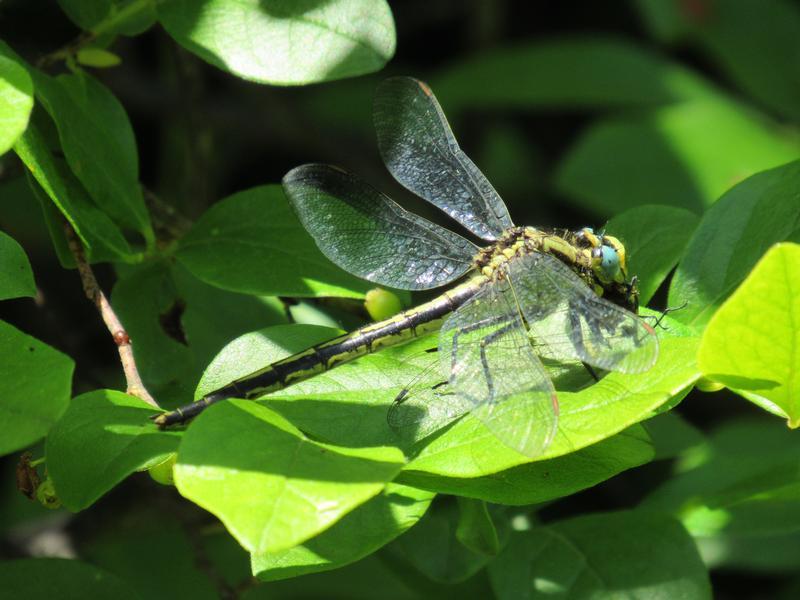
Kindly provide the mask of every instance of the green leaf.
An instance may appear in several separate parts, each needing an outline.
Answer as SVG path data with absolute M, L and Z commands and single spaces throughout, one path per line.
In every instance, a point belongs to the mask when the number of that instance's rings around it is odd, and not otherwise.
M 800 342 L 800 245 L 785 243 L 775 245 L 768 251 L 738 288 L 714 314 L 704 332 L 698 354 L 698 364 L 705 377 L 723 384 L 769 410 L 787 419 L 790 428 L 800 427 Z
M 664 107 L 644 116 L 608 119 L 591 126 L 562 161 L 555 176 L 556 187 L 586 208 L 600 215 L 612 215 L 642 204 L 660 204 L 684 208 L 699 214 L 735 183 L 757 172 L 794 160 L 800 156 L 800 146 L 777 128 L 741 105 L 721 97 L 709 97 Z
M 654 491 L 641 505 L 648 510 L 668 511 L 679 517 L 692 535 L 706 540 L 707 550 L 723 550 L 728 545 L 741 545 L 743 540 L 765 543 L 770 536 L 784 536 L 800 532 L 800 477 L 797 470 L 797 457 L 800 452 L 800 438 L 776 422 L 754 419 L 726 424 L 714 431 L 706 444 L 687 452 L 677 466 L 675 475 Z M 717 554 L 715 562 L 724 563 L 724 555 Z
M 256 403 L 230 399 L 203 412 L 188 430 L 181 445 L 175 470 L 175 483 L 181 494 L 216 515 L 245 549 L 256 554 L 286 550 L 329 528 L 349 512 L 381 492 L 399 471 L 404 461 L 402 453 L 394 448 L 384 447 L 356 449 L 333 446 L 312 441 L 278 414 Z
M 433 581 L 441 583 L 451 584 L 464 581 L 478 572 L 491 560 L 491 555 L 474 551 L 461 543 L 457 537 L 457 532 L 459 525 L 459 512 L 455 502 L 445 500 L 441 503 L 435 503 L 419 523 L 385 549 L 391 560 L 412 565 L 417 570 Z
M 74 229 L 84 245 L 88 259 L 92 261 L 111 259 L 128 260 L 132 256 L 130 247 L 117 226 L 100 210 L 89 199 L 85 190 L 63 161 L 53 156 L 38 128 L 32 123 L 14 145 L 14 150 L 30 171 L 29 182 L 34 192 L 44 204 L 45 196 L 49 198 Z M 59 227 L 51 229 L 51 235 L 63 243 L 63 230 Z
M 541 461 L 569 454 L 613 435 L 633 424 L 652 416 L 652 412 L 678 395 L 692 384 L 699 375 L 694 359 L 698 341 L 694 338 L 666 338 L 660 340 L 659 361 L 647 372 L 637 375 L 609 374 L 596 384 L 578 392 L 559 392 L 559 427 L 553 442 L 537 460 Z M 453 477 L 468 478 L 496 473 L 530 461 L 530 459 L 502 445 L 478 419 L 467 416 L 427 443 L 416 458 L 409 463 L 406 470 Z
M 132 396 L 114 390 L 97 390 L 74 398 L 65 414 L 51 430 L 46 443 L 47 469 L 55 484 L 57 494 L 67 508 L 75 512 L 86 508 L 133 472 L 145 469 L 162 461 L 176 449 L 182 433 L 175 431 L 160 431 L 149 419 L 155 412 L 153 407 Z
M 281 552 L 266 554 L 256 554 L 252 556 L 252 571 L 262 582 L 290 578 L 305 574 L 335 569 L 354 562 L 372 553 L 414 525 L 423 516 L 433 497 L 433 493 L 406 486 L 389 483 L 381 494 L 363 504 L 343 517 L 329 529 L 302 544 Z
M 19 61 L 19 57 L 4 43 L 0 40 L 0 155 L 5 154 L 13 145 L 16 140 L 26 130 L 33 105 L 33 83 L 27 70 Z
M 57 598 L 65 600 L 77 600 L 87 598 L 102 600 L 136 600 L 140 597 L 124 582 L 104 571 L 80 561 L 54 558 L 40 558 L 15 560 L 0 563 L 0 588 L 8 598 L 33 599 Z
M 672 280 L 669 296 L 669 306 L 678 306 L 686 302 L 686 308 L 674 314 L 676 319 L 700 331 L 717 309 L 745 278 L 768 248 L 778 241 L 800 240 L 800 213 L 797 209 L 797 190 L 800 185 L 800 160 L 753 176 L 737 185 L 728 192 L 705 213 L 690 242 Z
M 521 465 L 480 477 L 451 477 L 432 474 L 422 471 L 404 470 L 397 480 L 401 482 L 442 493 L 459 495 L 507 505 L 525 505 L 542 503 L 566 496 L 591 487 L 611 478 L 623 471 L 648 463 L 653 459 L 653 447 L 647 434 L 638 423 L 613 436 L 564 456 Z M 415 468 L 413 461 L 408 469 Z
M 45 435 L 66 409 L 69 400 L 74 363 L 69 357 L 0 320 L 0 456 L 29 446 Z
M 290 209 L 280 186 L 271 185 L 253 188 L 230 196 L 213 205 L 195 224 L 191 231 L 182 239 L 176 256 L 195 276 L 208 283 L 227 290 L 259 295 L 303 296 L 341 296 L 361 298 L 373 285 L 345 273 L 321 254 Z
M 703 433 L 674 411 L 661 413 L 643 423 L 644 428 L 651 439 L 655 448 L 654 460 L 659 460 L 677 457 L 686 452 L 696 448 L 703 444 L 705 439 Z
M 344 78 L 377 71 L 391 58 L 395 50 L 395 31 L 391 12 L 387 3 L 382 0 L 334 0 L 320 4 L 312 0 L 243 0 L 233 3 L 223 0 L 207 0 L 201 3 L 190 0 L 174 0 L 158 5 L 159 19 L 169 34 L 180 44 L 213 65 L 245 79 L 278 85 L 296 85 Z
M 477 54 L 462 63 L 448 69 L 439 77 L 432 79 L 430 83 L 449 115 L 465 108 L 529 108 L 547 107 L 590 108 L 651 107 L 708 94 L 708 87 L 702 80 L 682 67 L 672 64 L 647 50 L 623 40 L 593 36 L 515 45 Z
M 58 0 L 59 5 L 73 22 L 84 30 L 98 34 L 121 34 L 133 36 L 143 32 L 152 25 L 156 17 L 156 7 L 157 0 Z
M 461 544 L 472 551 L 489 556 L 495 556 L 500 550 L 500 543 L 498 534 L 488 510 L 485 502 L 469 498 L 457 497 L 459 512 L 459 518 L 456 530 L 456 537 Z
M 638 276 L 640 305 L 646 305 L 678 262 L 699 220 L 695 214 L 687 210 L 668 206 L 646 205 L 631 209 L 611 219 L 605 228 L 606 232 L 620 239 L 625 246 L 629 276 Z
M 627 511 L 578 517 L 513 535 L 511 541 L 488 569 L 497 600 L 525 598 L 556 595 L 573 599 L 639 598 L 662 599 L 682 598 L 686 600 L 712 598 L 708 574 L 691 539 L 681 525 L 669 516 L 639 511 Z
M 29 261 L 22 247 L 11 237 L 0 231 L 0 300 L 22 297 L 36 297 L 36 287 Z
M 52 78 L 37 71 L 33 71 L 37 97 L 56 124 L 63 151 L 71 170 L 84 186 L 97 206 L 121 225 L 141 233 L 149 243 L 153 235 L 138 180 L 138 157 L 133 131 L 124 108 L 108 89 L 84 72 Z

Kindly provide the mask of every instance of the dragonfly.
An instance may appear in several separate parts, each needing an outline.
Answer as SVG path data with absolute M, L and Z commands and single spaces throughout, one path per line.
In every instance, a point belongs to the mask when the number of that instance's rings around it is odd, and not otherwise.
M 625 247 L 617 238 L 585 228 L 576 232 L 514 225 L 503 200 L 474 163 L 462 151 L 435 96 L 425 83 L 410 77 L 392 77 L 378 85 L 372 112 L 379 149 L 385 166 L 401 185 L 442 211 L 480 242 L 479 246 L 466 237 L 408 211 L 356 175 L 328 164 L 306 164 L 290 170 L 283 179 L 283 189 L 294 211 L 323 254 L 344 270 L 380 286 L 415 291 L 453 285 L 430 301 L 298 353 L 233 382 L 192 403 L 154 418 L 163 427 L 188 421 L 212 403 L 229 398 L 255 399 L 384 348 L 439 331 L 435 363 L 445 386 L 413 386 L 400 391 L 389 412 L 389 423 L 397 428 L 414 424 L 435 429 L 468 412 L 478 418 L 503 444 L 531 458 L 540 455 L 552 441 L 558 428 L 558 396 L 543 361 L 577 362 L 607 371 L 638 373 L 651 369 L 658 356 L 658 344 L 654 329 L 638 316 L 637 278 L 628 278 Z

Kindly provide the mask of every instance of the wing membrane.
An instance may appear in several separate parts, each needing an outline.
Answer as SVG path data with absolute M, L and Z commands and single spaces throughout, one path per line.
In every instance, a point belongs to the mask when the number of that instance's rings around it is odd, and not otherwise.
M 485 177 L 460 148 L 438 103 L 428 86 L 414 78 L 396 77 L 383 81 L 375 93 L 374 118 L 379 147 L 385 164 L 396 180 L 408 189 L 438 207 L 477 236 L 493 241 L 507 228 L 513 226 L 505 204 Z
M 473 405 L 472 414 L 479 418 L 497 438 L 512 449 L 531 457 L 539 456 L 553 439 L 557 425 L 557 403 L 555 391 L 541 363 L 534 352 L 514 299 L 512 290 L 506 281 L 500 280 L 487 286 L 472 299 L 454 312 L 444 323 L 441 331 L 439 352 L 442 371 L 450 373 L 449 383 L 453 391 Z
M 507 264 L 506 272 L 539 354 L 559 360 L 579 360 L 602 369 L 630 373 L 646 372 L 654 363 L 658 353 L 657 339 L 652 329 L 636 315 L 600 297 L 592 290 L 566 265 L 550 255 L 534 253 L 515 259 Z
M 464 238 L 409 212 L 356 176 L 330 165 L 308 164 L 293 169 L 284 177 L 283 185 L 290 202 L 303 225 L 326 256 L 347 271 L 372 282 L 400 289 L 419 290 L 441 286 L 463 275 L 470 267 L 476 246 Z

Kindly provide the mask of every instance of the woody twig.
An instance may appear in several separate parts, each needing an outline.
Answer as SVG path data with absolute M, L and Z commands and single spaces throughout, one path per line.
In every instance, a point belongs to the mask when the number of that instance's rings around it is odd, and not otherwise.
M 75 259 L 85 294 L 97 307 L 106 326 L 111 334 L 118 349 L 127 384 L 127 393 L 137 397 L 158 409 L 158 404 L 145 387 L 138 372 L 132 348 L 131 340 L 104 293 L 99 286 L 93 271 L 86 259 L 83 247 L 70 223 L 65 223 L 64 227 L 69 248 Z

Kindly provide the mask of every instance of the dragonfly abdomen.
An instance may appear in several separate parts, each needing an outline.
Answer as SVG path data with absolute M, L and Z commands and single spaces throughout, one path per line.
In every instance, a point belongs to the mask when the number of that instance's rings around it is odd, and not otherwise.
M 391 318 L 364 326 L 352 332 L 314 346 L 308 349 L 271 364 L 260 371 L 233 382 L 205 396 L 200 400 L 159 416 L 155 420 L 158 425 L 163 427 L 188 421 L 209 405 L 228 398 L 238 398 L 253 399 L 284 388 L 383 348 L 400 344 L 422 335 L 438 330 L 444 318 L 474 295 L 489 279 L 482 275 L 477 275 L 468 281 L 415 308 L 403 312 Z

